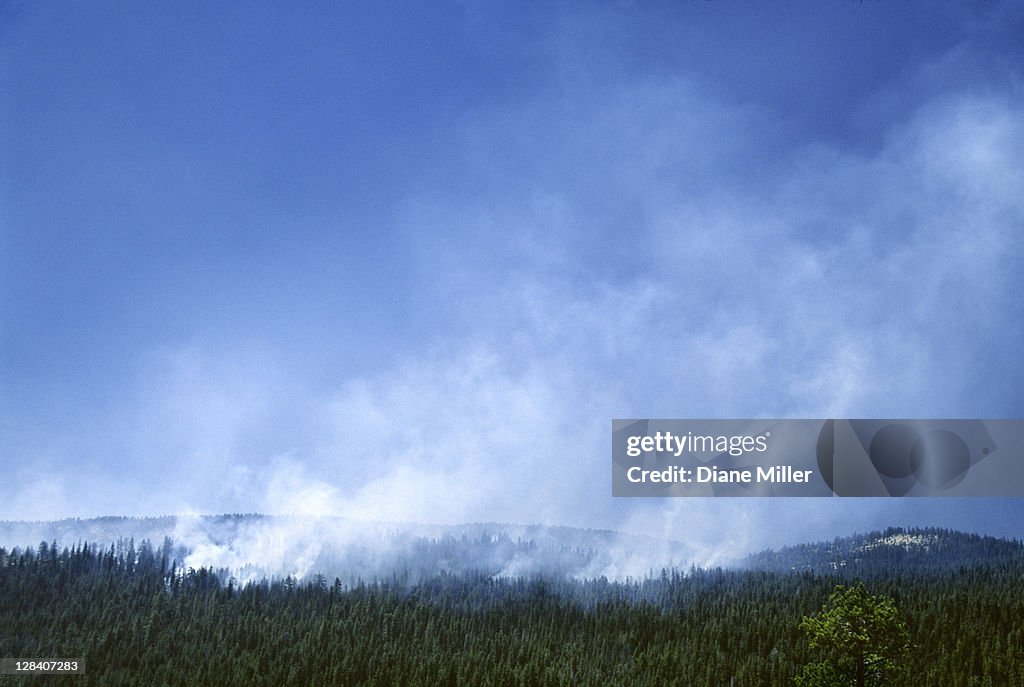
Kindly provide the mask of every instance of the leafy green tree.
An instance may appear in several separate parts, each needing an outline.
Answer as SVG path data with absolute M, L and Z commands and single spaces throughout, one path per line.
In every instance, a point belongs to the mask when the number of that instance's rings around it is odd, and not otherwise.
M 862 582 L 850 587 L 839 585 L 831 595 L 824 609 L 818 615 L 802 617 L 800 628 L 808 634 L 810 647 L 825 654 L 824 660 L 807 665 L 796 679 L 800 687 L 848 686 L 865 687 L 879 687 L 890 684 L 905 666 L 910 644 L 908 631 L 893 600 L 887 596 L 869 594 Z

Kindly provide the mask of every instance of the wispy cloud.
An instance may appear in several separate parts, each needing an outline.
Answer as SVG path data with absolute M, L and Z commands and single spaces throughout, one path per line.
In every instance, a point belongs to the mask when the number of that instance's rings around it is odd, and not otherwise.
M 229 260 L 213 261 L 239 302 L 208 295 L 210 312 L 228 313 L 222 328 L 204 318 L 179 337 L 153 337 L 110 376 L 125 379 L 119 400 L 78 410 L 71 425 L 6 421 L 4 444 L 19 455 L 13 481 L 0 485 L 0 517 L 179 511 L 250 511 L 374 520 L 454 523 L 491 520 L 555 523 L 686 534 L 705 560 L 807 532 L 811 522 L 851 528 L 887 517 L 934 517 L 934 510 L 882 504 L 614 500 L 610 496 L 608 435 L 611 417 L 988 416 L 1013 414 L 1021 401 L 1022 309 L 1019 296 L 1024 218 L 1024 102 L 1011 70 L 987 72 L 981 85 L 963 77 L 993 60 L 980 37 L 998 28 L 965 20 L 958 43 L 882 79 L 868 96 L 846 83 L 861 108 L 834 112 L 843 125 L 804 127 L 793 105 L 717 87 L 699 65 L 676 69 L 659 59 L 637 65 L 614 44 L 595 69 L 585 40 L 567 32 L 538 38 L 543 88 L 474 99 L 430 131 L 444 157 L 410 160 L 400 179 L 364 207 L 349 198 L 329 208 L 278 208 L 294 230 L 331 254 L 318 259 L 252 245 L 252 261 L 277 267 L 250 271 Z M 334 235 L 370 216 L 382 238 Z M 383 342 L 369 322 L 394 325 Z M 71 474 L 76 474 L 35 489 L 48 473 Z M 377 367 L 346 365 L 356 357 L 374 360 Z M 393 301 L 402 307 L 365 315 Z

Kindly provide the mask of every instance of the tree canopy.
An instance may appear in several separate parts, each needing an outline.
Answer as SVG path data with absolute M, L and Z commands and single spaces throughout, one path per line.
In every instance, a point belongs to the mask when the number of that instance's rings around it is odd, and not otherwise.
M 816 615 L 804 617 L 799 625 L 808 634 L 810 647 L 824 654 L 824 660 L 806 665 L 797 681 L 798 685 L 809 687 L 848 685 L 877 687 L 891 684 L 896 675 L 904 668 L 909 647 L 909 632 L 892 598 L 884 595 L 872 595 L 860 582 L 852 586 L 839 585 L 831 595 L 824 609 Z

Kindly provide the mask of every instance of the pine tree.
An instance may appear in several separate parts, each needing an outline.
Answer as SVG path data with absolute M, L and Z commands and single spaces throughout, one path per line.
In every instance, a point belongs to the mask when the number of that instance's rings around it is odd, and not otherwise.
M 805 616 L 799 626 L 809 635 L 811 648 L 825 652 L 825 660 L 806 666 L 796 682 L 803 687 L 816 687 L 853 684 L 857 687 L 878 687 L 891 684 L 903 666 L 909 647 L 909 633 L 892 599 L 883 595 L 873 595 L 867 592 L 862 582 L 850 587 L 839 585 L 831 595 L 825 609 L 815 616 Z

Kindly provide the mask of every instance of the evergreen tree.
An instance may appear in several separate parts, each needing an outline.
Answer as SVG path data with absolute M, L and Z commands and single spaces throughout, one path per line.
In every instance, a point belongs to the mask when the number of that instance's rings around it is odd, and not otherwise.
M 903 668 L 909 647 L 909 633 L 892 599 L 886 596 L 869 594 L 862 582 L 850 587 L 839 585 L 831 595 L 824 610 L 815 616 L 805 616 L 799 625 L 808 635 L 811 648 L 823 651 L 826 659 L 806 666 L 796 682 L 803 687 L 819 687 L 847 685 L 879 687 L 892 684 L 895 677 Z

